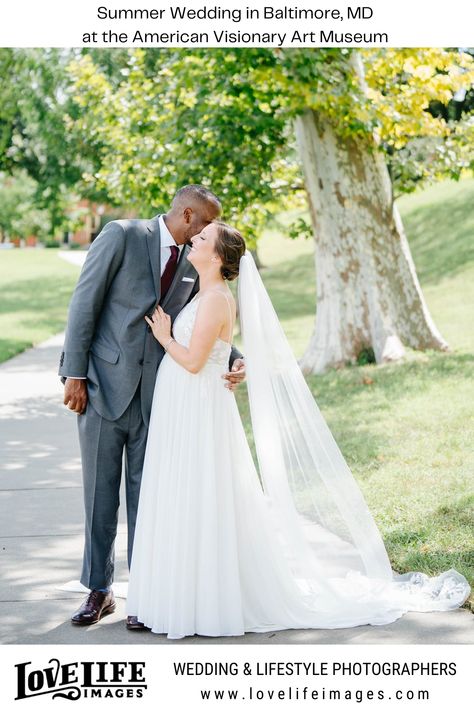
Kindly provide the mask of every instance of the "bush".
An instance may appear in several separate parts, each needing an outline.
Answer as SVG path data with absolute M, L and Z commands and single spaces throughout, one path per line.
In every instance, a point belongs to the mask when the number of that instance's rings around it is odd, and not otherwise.
M 359 366 L 376 363 L 375 354 L 372 347 L 368 347 L 362 349 L 359 353 L 356 361 Z

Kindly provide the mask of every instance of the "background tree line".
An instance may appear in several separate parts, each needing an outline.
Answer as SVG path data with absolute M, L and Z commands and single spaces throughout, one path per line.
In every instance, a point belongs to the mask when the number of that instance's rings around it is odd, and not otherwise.
M 447 349 L 448 345 L 432 321 L 423 297 L 395 201 L 396 195 L 413 190 L 425 181 L 447 176 L 456 179 L 473 165 L 474 122 L 472 117 L 474 64 L 471 53 L 455 49 L 380 49 L 358 52 L 342 49 L 273 50 L 259 48 L 196 50 L 0 50 L 0 229 L 3 235 L 35 231 L 44 237 L 59 234 L 81 218 L 75 209 L 79 197 L 104 202 L 146 217 L 166 208 L 171 194 L 185 182 L 207 183 L 223 200 L 226 219 L 238 225 L 254 248 L 264 225 L 282 212 L 292 217 L 286 227 L 289 236 L 311 235 L 315 245 L 317 304 L 314 331 L 302 361 L 304 371 L 316 373 L 357 360 L 363 351 L 376 362 L 401 359 L 405 347 Z

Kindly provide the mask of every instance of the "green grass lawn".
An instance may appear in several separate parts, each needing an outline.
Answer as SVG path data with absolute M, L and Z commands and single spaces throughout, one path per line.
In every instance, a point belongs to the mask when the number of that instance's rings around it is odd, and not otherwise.
M 0 363 L 31 346 L 39 343 L 63 329 L 65 325 L 68 304 L 79 273 L 79 268 L 59 258 L 57 249 L 14 249 L 0 251 Z
M 450 353 L 408 351 L 406 361 L 397 364 L 356 366 L 308 378 L 312 392 L 360 486 L 384 538 L 393 567 L 400 572 L 420 570 L 432 575 L 454 566 L 474 584 L 474 210 L 474 179 L 439 184 L 418 194 L 402 197 L 399 204 L 420 281 L 435 323 L 452 348 Z M 0 251 L 0 361 L 64 328 L 67 304 L 79 269 L 59 259 L 55 250 Z M 303 353 L 313 328 L 315 308 L 314 258 L 311 241 L 285 239 L 281 226 L 274 226 L 263 235 L 259 251 L 265 269 L 261 273 L 297 357 Z M 251 441 L 245 388 L 237 395 Z

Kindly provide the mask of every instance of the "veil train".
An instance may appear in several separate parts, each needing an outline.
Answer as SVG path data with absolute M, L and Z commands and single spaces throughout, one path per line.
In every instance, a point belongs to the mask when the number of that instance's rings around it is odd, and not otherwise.
M 238 296 L 252 425 L 262 485 L 289 556 L 295 576 L 306 590 L 318 594 L 318 600 L 327 599 L 329 607 L 350 587 L 351 591 L 388 596 L 395 607 L 420 611 L 452 609 L 462 604 L 470 593 L 470 587 L 464 576 L 452 569 L 432 578 L 420 572 L 412 572 L 401 575 L 392 570 L 382 538 L 357 484 L 311 393 L 287 340 L 251 254 L 248 250 L 240 261 Z

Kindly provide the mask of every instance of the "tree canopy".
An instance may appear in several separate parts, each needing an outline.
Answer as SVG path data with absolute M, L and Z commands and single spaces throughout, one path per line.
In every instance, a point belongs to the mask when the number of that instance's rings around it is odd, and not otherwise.
M 474 77 L 474 62 L 469 54 L 455 50 L 431 49 L 364 50 L 365 79 L 358 73 L 353 50 L 335 49 L 276 50 L 257 48 L 232 50 L 131 50 L 116 73 L 102 69 L 89 54 L 76 59 L 68 67 L 73 81 L 72 98 L 80 114 L 68 120 L 70 132 L 85 136 L 100 154 L 100 169 L 85 176 L 88 183 L 97 185 L 116 201 L 135 206 L 139 210 L 165 206 L 174 190 L 185 182 L 203 182 L 223 197 L 227 215 L 256 236 L 260 222 L 276 204 L 290 206 L 301 203 L 303 184 L 294 146 L 293 119 L 308 107 L 327 117 L 341 136 L 374 132 L 386 154 L 399 190 L 411 190 L 418 180 L 449 173 L 454 176 L 468 166 L 473 127 L 469 120 L 454 122 L 429 112 L 431 101 L 451 102 L 459 90 L 470 87 Z M 416 151 L 416 140 L 426 142 Z
M 386 157 L 397 192 L 411 190 L 422 180 L 444 176 L 457 177 L 471 162 L 474 128 L 471 111 L 446 113 L 446 107 L 456 102 L 456 96 L 471 89 L 474 73 L 472 55 L 456 49 L 367 49 L 358 53 L 348 49 L 226 49 L 112 50 L 14 49 L 4 48 L 0 50 L 0 169 L 9 174 L 21 168 L 36 182 L 35 201 L 39 209 L 48 209 L 53 227 L 59 225 L 72 192 L 148 214 L 167 205 L 171 194 L 185 182 L 201 182 L 214 188 L 223 198 L 227 218 L 236 222 L 251 236 L 256 237 L 268 213 L 305 204 L 304 184 L 295 145 L 293 122 L 296 116 L 310 107 L 332 121 L 340 136 L 374 132 Z M 366 76 L 362 83 L 354 59 L 361 56 Z

